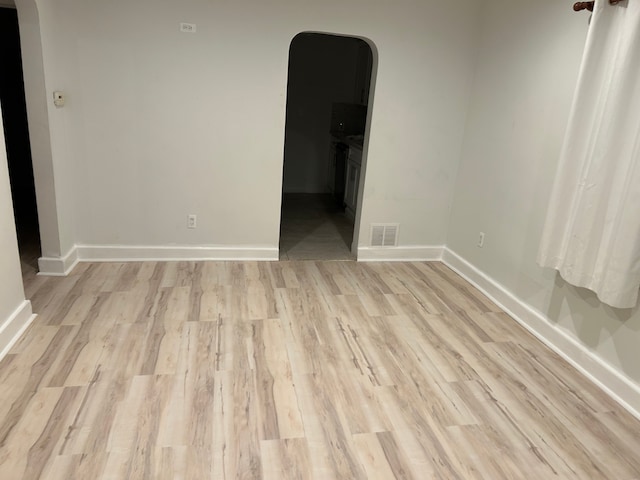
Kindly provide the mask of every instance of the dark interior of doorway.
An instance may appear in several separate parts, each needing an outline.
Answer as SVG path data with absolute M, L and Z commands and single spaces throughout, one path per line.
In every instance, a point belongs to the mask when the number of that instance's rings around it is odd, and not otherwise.
M 280 260 L 352 260 L 351 246 L 354 227 L 355 205 L 345 203 L 345 190 L 348 147 L 358 148 L 352 141 L 359 141 L 360 151 L 364 141 L 372 67 L 372 50 L 366 42 L 358 38 L 305 32 L 298 35 L 291 42 L 289 56 L 280 239 Z
M 0 98 L 8 163 L 9 175 L 18 242 L 23 273 L 23 277 L 37 272 L 37 260 L 41 254 L 40 239 L 33 169 L 29 137 L 21 54 L 17 11 L 12 8 L 0 8 L 0 66 Z

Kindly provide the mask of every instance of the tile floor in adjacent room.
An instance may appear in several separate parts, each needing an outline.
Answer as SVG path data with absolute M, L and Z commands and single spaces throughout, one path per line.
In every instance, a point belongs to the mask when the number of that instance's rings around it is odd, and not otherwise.
M 330 194 L 285 194 L 283 198 L 280 245 L 280 260 L 350 260 L 354 258 L 350 250 L 353 234 L 353 221 L 346 217 L 343 211 Z

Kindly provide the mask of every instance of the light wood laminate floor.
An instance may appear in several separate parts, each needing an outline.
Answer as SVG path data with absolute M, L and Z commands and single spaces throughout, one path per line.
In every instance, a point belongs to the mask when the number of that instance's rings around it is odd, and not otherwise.
M 316 262 L 209 262 L 80 264 L 68 278 L 33 277 L 25 290 L 39 316 L 0 364 L 0 479 L 452 479 L 640 479 L 640 423 L 454 273 L 439 263 Z

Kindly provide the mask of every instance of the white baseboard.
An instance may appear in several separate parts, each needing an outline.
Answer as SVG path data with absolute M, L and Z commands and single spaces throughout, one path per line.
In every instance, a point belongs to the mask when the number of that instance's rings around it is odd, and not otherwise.
M 444 246 L 410 246 L 388 247 L 375 247 L 368 246 L 364 247 L 359 247 L 357 251 L 357 260 L 366 262 L 377 261 L 437 261 L 441 260 Z
M 32 311 L 31 301 L 25 300 L 21 304 L 0 326 L 0 360 L 4 357 L 30 324 L 36 316 Z
M 59 257 L 42 257 L 38 259 L 39 275 L 56 276 L 67 276 L 79 261 L 77 247 L 74 245 L 66 255 Z
M 187 260 L 191 261 L 206 260 L 222 260 L 276 261 L 279 257 L 279 248 L 262 246 L 248 247 L 190 246 L 138 246 L 116 245 L 77 245 L 65 256 L 60 258 L 44 257 L 39 259 L 40 274 L 44 275 L 61 276 L 67 275 L 79 261 L 93 261 L 97 262 L 110 261 L 172 261 Z M 444 246 L 402 246 L 400 247 L 359 247 L 357 255 L 358 261 L 436 261 L 441 260 Z
M 451 250 L 445 248 L 441 261 L 479 289 L 519 323 L 546 345 L 562 357 L 619 403 L 633 415 L 640 419 L 640 386 L 620 373 L 560 328 L 553 324 L 550 319 L 521 300 L 498 283 Z
M 279 256 L 278 248 L 270 247 L 237 247 L 199 246 L 136 246 L 114 245 L 78 245 L 76 248 L 79 261 L 166 261 L 230 260 L 240 260 L 271 261 L 278 260 Z

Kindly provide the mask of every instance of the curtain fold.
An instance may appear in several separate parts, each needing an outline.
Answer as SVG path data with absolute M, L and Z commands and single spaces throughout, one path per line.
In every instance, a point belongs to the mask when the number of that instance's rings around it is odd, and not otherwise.
M 629 308 L 637 304 L 640 282 L 640 0 L 630 0 L 611 6 L 607 0 L 596 0 L 588 34 L 577 86 L 541 241 L 538 262 L 541 266 L 555 268 L 568 283 L 593 290 L 602 302 L 617 308 Z

